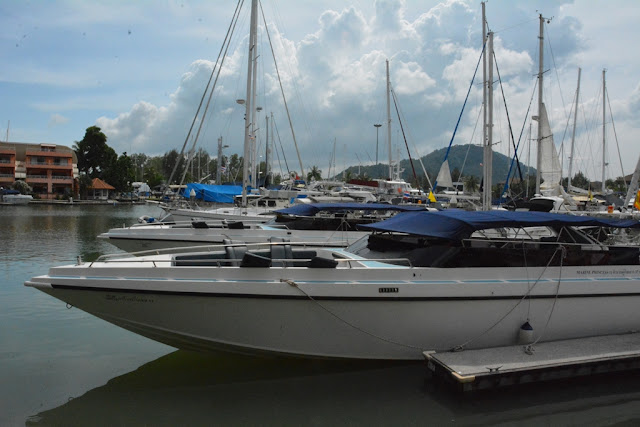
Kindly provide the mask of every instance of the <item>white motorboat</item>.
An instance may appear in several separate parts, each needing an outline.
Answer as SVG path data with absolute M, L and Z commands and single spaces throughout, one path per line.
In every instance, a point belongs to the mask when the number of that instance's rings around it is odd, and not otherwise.
M 585 228 L 639 228 L 638 221 L 617 221 L 540 212 L 477 211 L 471 212 L 448 210 L 439 212 L 405 212 L 379 223 L 366 226 L 372 233 L 348 248 L 309 248 L 282 241 L 252 245 L 228 243 L 205 251 L 132 257 L 121 254 L 89 262 L 51 268 L 48 274 L 35 277 L 25 283 L 102 319 L 155 340 L 178 348 L 323 358 L 420 360 L 424 351 L 490 347 L 516 344 L 522 324 L 529 323 L 533 328 L 532 339 L 545 341 L 628 332 L 640 329 L 640 248 L 636 246 L 607 246 L 581 232 Z
M 381 221 L 400 211 L 424 210 L 424 207 L 366 203 L 326 203 L 320 204 L 298 205 L 285 209 L 275 211 L 276 217 L 266 223 L 247 221 L 191 221 L 171 223 L 146 223 L 120 228 L 114 228 L 98 236 L 125 251 L 136 252 L 157 249 L 218 244 L 222 244 L 225 239 L 254 243 L 268 242 L 271 237 L 283 237 L 293 242 L 337 247 L 350 245 L 368 233 L 357 229 L 357 224 Z
M 27 204 L 34 199 L 31 195 L 22 194 L 16 190 L 2 190 L 1 197 L 1 201 L 8 204 L 16 204 L 20 205 Z

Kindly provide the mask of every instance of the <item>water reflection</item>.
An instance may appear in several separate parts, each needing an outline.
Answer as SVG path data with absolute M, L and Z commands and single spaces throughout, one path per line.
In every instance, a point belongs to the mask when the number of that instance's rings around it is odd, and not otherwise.
M 201 354 L 182 351 L 175 351 L 69 401 L 61 406 L 30 417 L 25 423 L 29 426 L 54 425 L 365 425 L 436 425 L 447 424 L 468 425 L 609 425 L 622 422 L 631 423 L 640 419 L 640 395 L 637 384 L 639 374 L 635 373 L 560 382 L 461 396 L 427 379 L 424 363 L 310 361 L 293 359 L 267 359 L 221 354 Z
M 367 421 L 371 424 L 379 424 L 380 419 L 390 421 L 396 418 L 393 413 L 407 404 L 420 409 L 425 398 L 422 392 L 423 364 L 376 362 L 339 362 L 259 358 L 222 354 L 201 354 L 182 351 L 176 351 L 142 366 L 134 371 L 111 380 L 106 384 L 69 401 L 60 407 L 40 413 L 26 420 L 28 426 L 51 425 L 106 425 L 270 425 L 308 425 L 345 424 Z

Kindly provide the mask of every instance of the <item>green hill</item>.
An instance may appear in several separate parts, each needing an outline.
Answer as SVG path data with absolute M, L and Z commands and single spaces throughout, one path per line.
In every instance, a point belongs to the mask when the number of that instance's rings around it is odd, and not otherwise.
M 448 157 L 450 169 L 453 175 L 456 168 L 465 176 L 474 175 L 480 181 L 483 175 L 483 147 L 467 144 L 452 146 Z M 388 165 L 380 163 L 378 165 L 364 166 L 351 166 L 346 169 L 353 177 L 360 176 L 365 176 L 369 178 L 388 178 Z M 504 154 L 493 152 L 493 171 L 492 176 L 493 184 L 504 183 L 512 160 Z M 432 182 L 437 175 L 446 154 L 446 148 L 442 148 L 422 157 L 423 164 Z M 401 171 L 401 177 L 407 181 L 413 181 L 413 172 L 409 159 L 400 160 Z M 420 163 L 417 159 L 413 161 L 413 167 L 418 178 L 422 181 L 424 174 Z M 523 177 L 527 175 L 527 166 L 520 162 Z M 512 172 L 512 176 L 518 177 L 517 167 L 514 162 L 514 168 Z M 535 167 L 529 170 L 529 176 L 535 176 Z

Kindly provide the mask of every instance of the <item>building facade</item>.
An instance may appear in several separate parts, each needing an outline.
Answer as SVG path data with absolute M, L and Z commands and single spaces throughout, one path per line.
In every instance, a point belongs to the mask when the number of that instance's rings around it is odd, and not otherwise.
M 33 190 L 33 195 L 41 199 L 54 199 L 64 197 L 77 197 L 78 189 L 78 177 L 77 158 L 75 153 L 70 147 L 46 143 L 38 144 L 7 142 L 0 142 L 0 186 L 8 188 L 17 180 L 24 180 Z

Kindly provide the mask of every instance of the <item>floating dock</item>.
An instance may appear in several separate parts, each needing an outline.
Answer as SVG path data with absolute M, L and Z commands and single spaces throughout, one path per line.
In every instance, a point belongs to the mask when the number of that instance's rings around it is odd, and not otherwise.
M 457 390 L 463 392 L 570 378 L 631 370 L 640 368 L 640 333 L 633 333 L 548 342 L 541 342 L 534 345 L 525 344 L 484 349 L 443 352 L 424 351 L 426 361 L 429 374 L 435 378 L 451 385 Z

